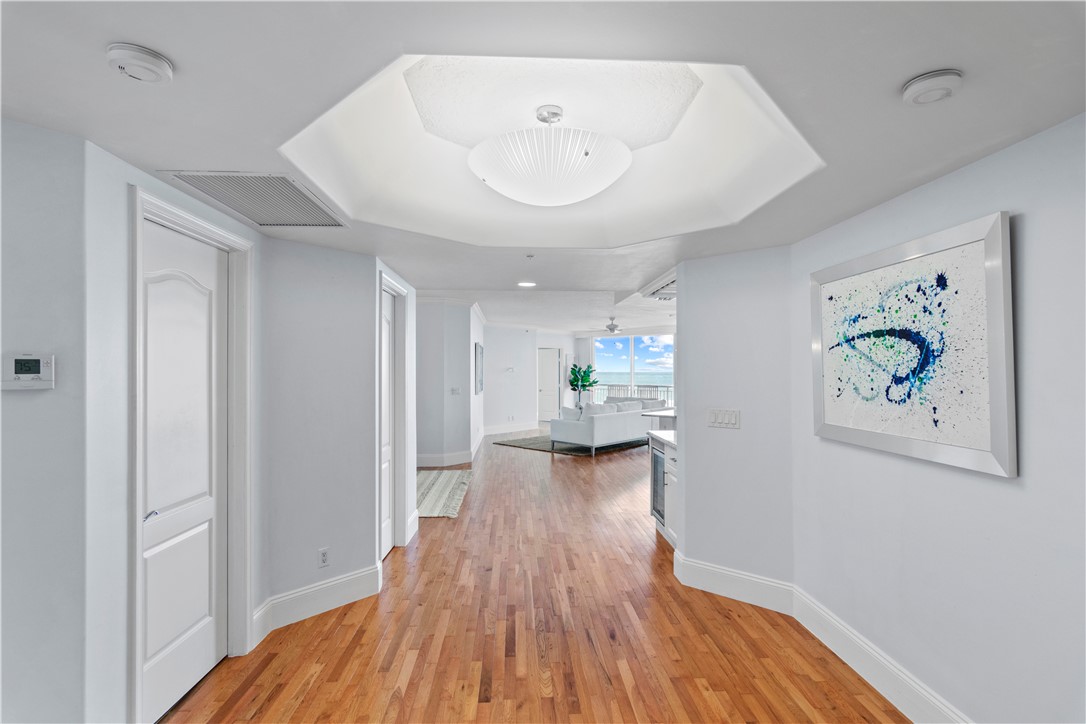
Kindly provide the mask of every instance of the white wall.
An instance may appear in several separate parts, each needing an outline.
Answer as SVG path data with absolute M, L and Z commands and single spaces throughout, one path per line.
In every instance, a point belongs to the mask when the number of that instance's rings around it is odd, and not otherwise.
M 129 459 L 130 184 L 255 243 L 253 405 L 253 584 L 256 602 L 360 568 L 376 569 L 377 330 L 378 274 L 384 271 L 408 290 L 405 312 L 405 456 L 414 461 L 415 291 L 374 257 L 270 239 L 80 139 L 6 120 L 3 124 L 3 349 L 43 350 L 57 354 L 57 390 L 42 393 L 4 392 L 3 477 L 3 720 L 118 721 L 127 719 Z M 297 359 L 315 349 L 336 359 L 344 373 L 327 379 L 299 379 Z M 414 476 L 408 473 L 406 500 L 397 503 L 399 524 L 407 531 L 415 505 Z M 316 547 L 330 545 L 331 566 L 317 571 Z M 309 615 L 320 600 L 295 600 L 291 609 Z
M 974 720 L 1085 721 L 1084 611 L 1086 607 L 1084 539 L 1084 326 L 1084 125 L 1082 116 L 919 188 L 807 240 L 793 247 L 790 302 L 793 309 L 791 344 L 796 535 L 796 582 Z M 1000 210 L 1011 212 L 1019 478 L 1010 480 L 823 440 L 812 435 L 808 284 L 811 271 Z
M 676 356 L 677 400 L 682 448 L 678 472 L 687 503 L 679 548 L 689 559 L 787 581 L 792 576 L 792 538 L 788 350 L 788 249 L 776 248 L 679 264 L 678 279 L 682 293 L 677 305 L 678 324 L 682 334 L 682 354 Z M 738 430 L 707 427 L 709 408 L 739 409 L 742 426 Z
M 475 343 L 484 344 L 485 355 L 485 344 L 484 340 L 485 320 L 478 305 L 473 305 L 470 310 L 470 334 L 468 355 L 470 360 L 470 370 L 467 394 L 470 394 L 470 437 L 472 458 L 475 455 L 482 441 L 484 433 L 484 409 L 485 391 L 475 394 Z
M 536 330 L 486 324 L 484 332 L 485 339 L 484 362 L 484 422 L 486 434 L 536 429 L 538 425 L 536 414 L 538 400 L 536 382 L 537 351 Z
M 260 380 L 256 393 L 261 399 L 257 444 L 264 520 L 256 537 L 266 541 L 264 568 L 270 575 L 257 600 L 372 566 L 376 560 L 374 491 L 376 463 L 375 373 L 376 261 L 374 257 L 268 238 L 263 244 L 256 273 L 260 281 L 256 305 L 264 322 L 255 358 Z M 335 361 L 335 374 L 305 374 L 305 364 L 315 357 Z M 318 569 L 318 548 L 329 547 L 329 567 Z
M 420 362 L 418 409 L 419 433 L 418 465 L 423 466 L 444 466 L 469 462 L 473 456 L 473 411 L 482 403 L 475 400 L 473 371 L 474 365 L 473 331 L 477 327 L 475 310 L 460 302 L 423 298 L 418 306 L 419 321 L 417 340 Z
M 85 340 L 83 215 L 84 153 L 82 140 L 5 120 L 2 125 L 3 155 L 3 351 L 41 351 L 56 354 L 56 390 L 46 391 L 4 391 L 2 448 L 3 512 L 3 717 L 4 721 L 72 721 L 84 718 L 84 578 L 86 566 L 82 553 L 85 534 Z
M 20 432 L 4 434 L 3 460 L 5 554 L 37 545 L 36 560 L 23 555 L 3 562 L 5 615 L 3 719 L 113 721 L 126 719 L 128 632 L 125 605 L 128 589 L 129 445 L 129 279 L 130 233 L 129 184 L 137 184 L 164 200 L 255 242 L 261 235 L 80 139 L 12 121 L 3 120 L 3 221 L 5 322 L 3 348 L 32 346 L 57 353 L 58 389 L 47 393 L 4 393 L 5 421 L 20 420 Z M 46 455 L 20 434 L 49 443 Z
M 417 424 L 419 464 L 424 465 L 435 456 L 443 460 L 445 447 L 444 410 L 446 402 L 445 371 L 445 304 L 425 299 L 420 299 L 417 308 Z
M 1084 510 L 1084 320 L 1084 122 L 1081 116 L 872 209 L 789 248 L 725 256 L 681 265 L 678 313 L 684 353 L 678 359 L 681 456 L 680 477 L 688 491 L 683 555 L 773 580 L 745 579 L 755 589 L 797 590 L 796 603 L 809 596 L 903 668 L 904 679 L 880 663 L 869 670 L 883 685 L 904 682 L 909 706 L 942 700 L 977 721 L 1084 721 L 1086 566 Z M 813 433 L 809 281 L 810 272 L 1000 210 L 1010 211 L 1013 261 L 1019 477 L 1010 480 L 817 438 Z M 715 431 L 703 427 L 705 406 L 741 407 L 742 429 Z M 938 708 L 912 708 L 929 719 Z

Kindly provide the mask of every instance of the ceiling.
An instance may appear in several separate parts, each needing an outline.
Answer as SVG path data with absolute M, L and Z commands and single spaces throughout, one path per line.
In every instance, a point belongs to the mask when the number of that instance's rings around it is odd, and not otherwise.
M 515 246 L 543 250 L 566 248 L 610 248 L 736 223 L 824 165 L 745 69 L 731 65 L 614 61 L 420 56 L 402 56 L 279 149 L 309 181 L 352 218 L 482 246 Z M 612 137 L 628 148 L 625 173 L 599 193 L 567 205 L 530 205 L 507 198 L 477 176 L 471 163 L 474 145 L 507 131 L 542 130 L 534 112 L 546 99 L 571 110 L 554 133 L 586 128 Z
M 277 149 L 402 55 L 474 55 L 731 64 L 744 66 L 826 165 L 734 225 L 685 231 L 616 248 L 561 248 L 561 242 L 536 248 L 510 237 L 509 246 L 483 246 L 447 239 L 435 228 L 425 234 L 358 220 L 338 229 L 264 229 L 272 236 L 376 254 L 418 288 L 481 298 L 484 292 L 509 292 L 529 269 L 543 310 L 558 299 L 592 313 L 562 328 L 584 330 L 603 326 L 596 299 L 624 300 L 681 260 L 793 242 L 1079 113 L 1086 107 L 1086 4 L 1033 2 L 893 3 L 539 2 L 424 3 L 226 2 L 2 3 L 2 109 L 6 117 L 82 136 L 149 173 L 167 169 L 293 172 Z M 155 49 L 173 60 L 176 76 L 169 86 L 149 86 L 118 78 L 107 67 L 103 50 L 111 42 L 132 42 Z M 946 66 L 964 71 L 964 89 L 953 100 L 923 108 L 904 106 L 899 90 L 912 76 Z M 502 296 L 481 305 L 489 320 L 501 317 Z M 625 328 L 641 327 L 637 318 L 618 315 Z

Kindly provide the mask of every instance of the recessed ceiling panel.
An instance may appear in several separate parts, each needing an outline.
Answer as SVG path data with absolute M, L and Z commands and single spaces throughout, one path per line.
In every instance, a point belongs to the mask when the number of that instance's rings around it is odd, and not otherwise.
M 470 149 L 487 139 L 511 131 L 537 126 L 536 108 L 554 103 L 564 110 L 562 126 L 587 129 L 619 139 L 632 150 L 668 139 L 702 86 L 702 80 L 684 63 L 674 63 L 454 56 L 424 56 L 404 72 L 404 78 L 426 131 Z
M 280 152 L 352 218 L 477 245 L 553 248 L 610 248 L 736 223 L 824 165 L 820 158 L 744 68 L 735 65 L 488 58 L 401 57 L 281 147 Z M 498 134 L 536 125 L 535 109 L 550 103 L 565 108 L 564 125 L 605 131 L 635 148 L 629 168 L 615 183 L 589 199 L 559 207 L 536 207 L 507 198 L 486 185 L 468 168 L 469 146 Z M 608 95 L 608 86 L 622 87 Z

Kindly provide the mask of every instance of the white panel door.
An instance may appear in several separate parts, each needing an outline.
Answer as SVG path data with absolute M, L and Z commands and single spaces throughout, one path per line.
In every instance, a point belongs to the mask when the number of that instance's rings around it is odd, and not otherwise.
M 561 381 L 561 365 L 560 358 L 561 350 L 549 348 L 539 348 L 537 354 L 538 402 L 539 420 L 549 421 L 558 417 L 559 413 L 560 385 Z
M 394 331 L 395 297 L 390 293 L 382 290 L 380 352 L 380 462 L 379 485 L 379 558 L 383 559 L 393 547 L 393 485 L 394 453 L 394 376 L 395 372 Z
M 143 220 L 143 271 L 141 289 L 145 313 L 141 356 L 143 371 L 142 544 L 137 565 L 141 567 L 138 601 L 143 640 L 138 662 L 142 667 L 142 721 L 155 721 L 226 655 L 226 572 L 227 371 L 228 253 L 147 220 Z

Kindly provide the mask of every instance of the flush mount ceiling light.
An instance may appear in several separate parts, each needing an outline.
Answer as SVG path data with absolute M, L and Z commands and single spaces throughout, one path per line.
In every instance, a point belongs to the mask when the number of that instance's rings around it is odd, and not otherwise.
M 615 138 L 588 130 L 556 126 L 563 118 L 563 109 L 555 105 L 544 105 L 537 109 L 536 118 L 544 125 L 506 133 L 487 139 L 473 148 L 468 158 L 468 167 L 482 182 L 508 198 L 535 206 L 564 206 L 582 201 L 599 193 L 614 183 L 630 166 L 633 155 L 627 146 Z
M 908 105 L 927 105 L 944 100 L 959 92 L 962 86 L 962 71 L 954 69 L 943 69 L 926 73 L 916 77 L 906 83 L 902 90 L 903 102 Z
M 107 47 L 107 60 L 111 68 L 128 78 L 147 83 L 168 83 L 172 81 L 173 73 L 173 65 L 167 58 L 152 50 L 140 46 L 124 43 L 113 43 Z
M 404 55 L 394 61 L 279 148 L 287 162 L 349 218 L 480 246 L 532 248 L 610 248 L 735 224 L 825 165 L 744 66 L 719 64 L 548 58 Z M 580 129 L 623 144 L 633 157 L 627 169 L 604 191 L 579 202 L 549 207 L 515 202 L 498 192 L 494 172 L 473 173 L 468 157 L 475 151 L 479 163 L 489 140 L 519 132 L 530 138 L 545 132 L 570 135 Z M 548 124 L 554 109 L 544 109 L 543 123 L 532 117 L 544 103 L 562 106 L 561 122 Z M 604 159 L 602 148 L 580 145 L 578 160 Z M 542 203 L 563 203 L 572 199 L 550 198 Z
M 518 286 L 521 287 L 535 287 L 536 283 L 535 282 L 527 281 L 520 281 L 522 282 L 518 282 Z

